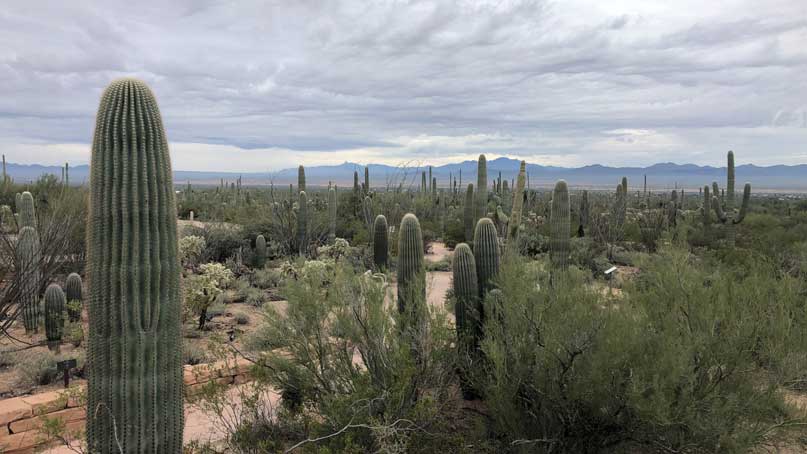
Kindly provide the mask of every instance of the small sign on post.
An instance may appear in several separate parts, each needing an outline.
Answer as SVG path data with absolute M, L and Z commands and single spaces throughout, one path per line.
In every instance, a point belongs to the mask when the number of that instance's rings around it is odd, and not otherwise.
M 616 266 L 612 266 L 611 268 L 607 269 L 604 273 L 607 279 L 609 284 L 608 289 L 609 287 L 609 295 L 613 294 L 612 293 L 613 285 L 613 277 L 617 270 L 618 270 Z
M 64 375 L 63 374 L 64 380 L 64 387 L 67 388 L 69 387 L 69 376 L 70 370 L 77 366 L 77 362 L 75 358 L 57 362 L 57 370 L 62 371 Z

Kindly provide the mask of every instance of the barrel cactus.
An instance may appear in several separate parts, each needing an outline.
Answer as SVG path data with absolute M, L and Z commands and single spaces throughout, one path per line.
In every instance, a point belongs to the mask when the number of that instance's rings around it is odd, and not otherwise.
M 386 270 L 388 266 L 388 252 L 389 248 L 388 241 L 389 232 L 388 225 L 385 215 L 377 215 L 373 224 L 373 253 L 374 263 L 378 270 Z
M 473 184 L 468 184 L 465 196 L 464 213 L 463 219 L 465 231 L 465 238 L 468 243 L 473 241 L 475 215 L 474 192 L 474 188 Z
M 726 207 L 721 206 L 720 200 L 717 198 L 718 186 L 715 181 L 713 184 L 714 193 L 712 202 L 718 221 L 724 224 L 726 233 L 726 242 L 728 247 L 733 248 L 735 245 L 736 229 L 736 225 L 741 223 L 745 217 L 750 199 L 751 187 L 750 183 L 745 183 L 743 197 L 739 211 L 735 210 L 735 175 L 734 156 L 733 151 L 729 151 L 727 158 L 727 186 L 723 202 Z
M 408 213 L 402 219 L 399 230 L 398 257 L 397 279 L 398 287 L 397 292 L 399 312 L 404 313 L 411 317 L 418 317 L 425 302 L 425 293 L 426 289 L 425 282 L 424 251 L 421 229 L 418 218 L 413 213 Z
M 334 188 L 330 188 L 328 192 L 328 206 L 329 228 L 329 243 L 333 243 L 336 237 L 336 229 L 337 207 L 337 201 L 336 192 Z
M 256 268 L 262 269 L 265 265 L 266 259 L 266 254 L 267 250 L 265 237 L 261 234 L 256 236 L 255 245 L 255 264 Z
M 304 166 L 300 165 L 298 168 L 298 192 L 301 192 L 306 190 L 306 182 L 305 171 Z
M 175 197 L 167 139 L 155 97 L 143 82 L 131 78 L 113 81 L 101 96 L 91 154 L 87 248 L 89 339 L 88 359 L 87 442 L 89 451 L 96 453 L 182 453 L 184 419 L 182 391 L 180 269 L 178 254 Z
M 41 254 L 39 238 L 36 231 L 33 227 L 28 226 L 20 228 L 17 245 L 18 267 L 16 277 L 19 283 L 21 309 L 26 333 L 37 333 L 41 316 L 39 300 L 39 293 L 41 277 Z
M 567 184 L 564 180 L 559 180 L 554 187 L 551 205 L 550 224 L 550 257 L 551 267 L 553 272 L 563 272 L 568 268 L 568 264 L 570 252 L 570 217 L 569 196 Z
M 478 284 L 478 295 L 483 300 L 486 294 L 493 286 L 495 277 L 498 275 L 500 264 L 500 254 L 497 231 L 493 221 L 489 218 L 482 218 L 477 223 L 475 230 L 473 251 L 476 264 Z
M 80 275 L 76 273 L 71 273 L 67 278 L 65 282 L 65 286 L 64 290 L 66 295 L 68 317 L 71 322 L 75 322 L 80 320 L 81 316 L 83 297 L 83 283 Z
M 521 222 L 523 208 L 523 204 L 526 176 L 526 163 L 522 159 L 520 166 L 514 193 L 511 213 L 508 225 L 506 244 L 506 252 L 514 254 L 518 252 L 518 234 Z
M 475 200 L 476 202 L 476 212 L 475 221 L 479 219 L 487 216 L 487 173 L 486 158 L 484 154 L 481 154 L 478 159 L 477 180 Z
M 49 349 L 58 353 L 64 330 L 64 315 L 66 303 L 66 297 L 61 287 L 57 284 L 50 284 L 46 290 L 44 297 L 45 301 L 44 308 L 45 331 Z
M 307 242 L 308 240 L 307 234 L 308 222 L 308 199 L 305 191 L 300 191 L 299 196 L 297 218 L 297 237 L 299 254 L 301 257 L 305 256 L 308 246 Z
M 28 227 L 37 228 L 36 221 L 36 217 L 33 197 L 31 193 L 26 191 L 21 194 L 18 211 L 19 215 L 19 228 Z

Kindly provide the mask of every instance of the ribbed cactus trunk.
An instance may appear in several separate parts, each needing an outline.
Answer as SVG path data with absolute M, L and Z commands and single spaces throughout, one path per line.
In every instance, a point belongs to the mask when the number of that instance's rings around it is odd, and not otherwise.
M 305 171 L 304 166 L 300 165 L 299 164 L 298 171 L 298 192 L 301 192 L 306 191 L 306 182 Z
M 495 278 L 498 274 L 500 265 L 500 253 L 498 241 L 498 234 L 495 226 L 493 222 L 490 218 L 482 218 L 477 223 L 475 230 L 473 251 L 476 264 L 478 285 L 478 296 L 483 300 L 488 291 L 493 288 Z M 484 320 L 484 314 L 480 314 L 481 319 Z
M 301 257 L 305 257 L 308 247 L 308 237 L 307 233 L 308 225 L 308 200 L 305 192 L 301 191 L 299 195 L 297 219 L 297 229 L 298 251 Z
M 526 183 L 526 165 L 525 161 L 521 161 L 515 189 L 513 196 L 513 200 L 511 213 L 509 220 L 506 241 L 506 250 L 507 254 L 518 254 L 518 234 L 521 223 L 525 185 Z
M 751 187 L 749 183 L 745 184 L 743 197 L 739 213 L 735 208 L 735 178 L 734 155 L 733 151 L 729 151 L 727 157 L 727 187 L 723 201 L 723 207 L 717 197 L 718 191 L 718 186 L 716 182 L 713 182 L 713 193 L 712 203 L 719 222 L 723 223 L 725 227 L 726 244 L 730 248 L 734 248 L 736 241 L 736 225 L 742 222 L 745 217 L 750 199 Z
M 46 290 L 44 298 L 45 300 L 44 310 L 45 314 L 45 330 L 48 343 L 48 348 L 53 351 L 59 352 L 59 346 L 62 339 L 64 327 L 64 314 L 66 303 L 65 295 L 61 288 L 58 284 L 50 284 Z
M 475 200 L 476 202 L 476 213 L 475 222 L 487 216 L 487 172 L 486 159 L 484 154 L 481 154 L 478 159 L 477 180 Z
M 83 284 L 80 275 L 76 273 L 71 273 L 67 278 L 65 282 L 65 292 L 68 305 L 68 317 L 71 322 L 75 322 L 81 320 L 81 314 L 83 298 Z
M 370 183 L 369 168 L 365 166 L 364 173 L 364 178 L 365 194 L 368 194 L 370 191 Z
M 425 193 L 427 192 L 427 187 L 426 172 L 424 171 L 422 171 L 421 176 L 421 188 L 420 192 Z
M 708 232 L 710 228 L 711 224 L 711 200 L 710 189 L 708 185 L 704 185 L 702 190 L 703 200 L 701 210 L 704 232 Z
M 329 228 L 329 243 L 333 243 L 336 237 L 336 230 L 337 208 L 337 201 L 336 192 L 334 188 L 330 188 L 328 192 L 328 206 Z
M 402 219 L 399 230 L 397 284 L 398 311 L 407 316 L 409 322 L 416 323 L 425 307 L 426 288 L 425 283 L 424 250 L 421 229 L 418 219 L 414 214 L 408 213 Z
M 88 304 L 89 324 L 87 431 L 88 451 L 95 453 L 178 453 L 182 451 L 183 413 L 180 317 L 181 309 L 175 200 L 167 139 L 155 98 L 145 83 L 132 79 L 122 79 L 111 83 L 102 96 L 97 116 L 91 159 L 87 250 L 88 260 L 89 300 Z
M 33 196 L 30 192 L 26 191 L 21 194 L 18 208 L 19 218 L 18 220 L 19 228 L 28 227 L 37 228 L 35 209 Z
M 677 223 L 678 203 L 678 191 L 672 189 L 670 200 L 667 207 L 667 212 L 668 224 L 671 228 L 675 227 Z
M 473 242 L 475 215 L 474 188 L 473 184 L 468 184 L 468 186 L 465 195 L 465 200 L 463 218 L 465 233 L 465 238 L 466 242 Z
M 388 268 L 389 233 L 388 224 L 385 215 L 377 215 L 373 224 L 373 253 L 374 263 L 377 269 L 382 272 Z
M 38 234 L 33 227 L 25 226 L 19 230 L 17 245 L 18 265 L 16 277 L 20 290 L 20 300 L 23 322 L 26 333 L 37 333 L 41 318 L 41 313 L 39 301 L 39 291 L 41 278 L 41 252 Z
M 550 225 L 550 256 L 551 268 L 554 276 L 567 270 L 570 251 L 570 217 L 569 196 L 567 184 L 564 180 L 560 180 L 555 185 L 551 204 Z
M 453 290 L 455 301 L 454 311 L 457 334 L 457 351 L 461 366 L 472 367 L 479 354 L 479 346 L 483 332 L 481 316 L 482 312 L 482 302 L 478 293 L 479 289 L 474 255 L 467 243 L 460 243 L 455 248 L 452 268 L 453 274 Z M 472 398 L 476 394 L 468 381 L 466 372 L 461 367 L 460 372 L 460 384 L 465 397 Z
M 360 191 L 359 176 L 357 171 L 354 171 L 354 176 L 353 189 L 354 193 L 358 194 Z
M 266 246 L 266 241 L 265 237 L 261 234 L 256 236 L 255 245 L 255 264 L 256 268 L 261 269 L 265 266 L 267 249 Z
M 373 224 L 374 220 L 373 213 L 372 200 L 368 195 L 363 200 L 362 205 L 362 209 L 364 220 L 370 237 L 372 240 Z

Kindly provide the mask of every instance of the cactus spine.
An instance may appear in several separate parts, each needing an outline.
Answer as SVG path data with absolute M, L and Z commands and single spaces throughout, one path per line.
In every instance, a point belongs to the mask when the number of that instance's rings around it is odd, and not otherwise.
M 266 242 L 265 238 L 262 234 L 258 234 L 256 238 L 255 243 L 255 266 L 258 268 L 262 268 L 265 266 L 266 258 Z
M 307 196 L 304 190 L 299 193 L 297 220 L 297 235 L 299 254 L 301 257 L 305 256 L 307 249 L 307 237 L 308 219 L 307 221 L 308 203 Z
M 744 220 L 747 210 L 750 198 L 751 187 L 749 183 L 745 183 L 743 197 L 739 211 L 738 213 L 735 209 L 735 179 L 734 156 L 733 151 L 729 151 L 727 158 L 727 186 L 724 198 L 725 208 L 722 207 L 717 197 L 718 191 L 718 186 L 716 182 L 713 183 L 714 194 L 712 201 L 713 207 L 716 213 L 718 221 L 725 225 L 727 246 L 731 248 L 735 247 L 736 228 L 736 224 L 740 224 Z
M 475 200 L 477 205 L 476 212 L 475 222 L 479 219 L 487 216 L 487 172 L 486 159 L 484 154 L 481 154 L 478 159 L 476 194 Z
M 518 234 L 521 222 L 523 207 L 524 192 L 526 181 L 526 163 L 522 160 L 520 164 L 519 172 L 517 178 L 515 190 L 513 196 L 513 201 L 511 213 L 508 226 L 506 241 L 506 252 L 509 254 L 518 252 Z
M 328 204 L 329 226 L 329 242 L 331 243 L 335 240 L 336 236 L 336 229 L 337 207 L 337 203 L 336 192 L 334 188 L 330 188 L 328 192 Z
M 298 170 L 298 192 L 301 192 L 306 191 L 306 183 L 305 170 L 303 165 L 299 165 Z
M 65 303 L 66 298 L 64 293 L 59 285 L 54 283 L 49 285 L 45 292 L 45 304 L 44 308 L 45 316 L 45 330 L 49 349 L 58 353 L 63 334 Z
M 18 208 L 19 218 L 19 228 L 28 227 L 37 228 L 36 223 L 36 217 L 33 197 L 31 193 L 26 191 L 21 194 Z
M 493 287 L 493 281 L 499 271 L 500 263 L 500 254 L 497 231 L 493 221 L 489 218 L 482 218 L 477 223 L 474 236 L 474 256 L 476 264 L 478 284 L 478 295 L 483 300 L 488 291 Z
M 81 320 L 81 307 L 83 299 L 83 289 L 82 280 L 79 274 L 75 273 L 71 273 L 67 278 L 65 282 L 65 292 L 68 305 L 68 317 L 71 322 L 75 322 Z
M 474 187 L 472 183 L 469 183 L 467 189 L 465 196 L 464 215 L 465 238 L 467 242 L 473 242 L 475 211 L 476 210 L 474 200 Z
M 424 252 L 421 228 L 417 217 L 413 213 L 408 213 L 403 218 L 400 225 L 399 234 L 397 279 L 398 288 L 397 292 L 399 312 L 409 314 L 409 316 L 417 318 L 425 301 L 425 294 L 426 288 L 425 283 Z
M 374 263 L 378 270 L 386 270 L 388 266 L 388 234 L 388 224 L 385 215 L 377 215 L 373 224 L 373 251 Z
M 145 83 L 132 79 L 121 79 L 111 83 L 102 96 L 97 116 L 91 159 L 88 231 L 89 327 L 87 449 L 95 453 L 182 453 L 183 412 L 180 316 L 181 310 L 175 198 L 167 139 L 155 98 Z
M 568 267 L 568 263 L 570 251 L 570 217 L 569 196 L 567 184 L 564 180 L 559 180 L 554 187 L 551 205 L 550 224 L 550 260 L 553 273 L 564 272 Z
M 41 315 L 39 300 L 39 286 L 42 279 L 40 269 L 41 255 L 40 244 L 37 232 L 33 227 L 25 226 L 20 229 L 17 244 L 17 251 L 19 267 L 16 277 L 19 281 L 21 305 L 24 325 L 26 333 L 37 333 Z

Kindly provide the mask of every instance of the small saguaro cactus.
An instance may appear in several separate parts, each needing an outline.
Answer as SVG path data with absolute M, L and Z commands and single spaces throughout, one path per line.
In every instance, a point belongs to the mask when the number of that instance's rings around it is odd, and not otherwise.
M 677 216 L 679 207 L 678 192 L 677 190 L 672 190 L 670 200 L 667 206 L 667 215 L 668 225 L 671 227 L 675 227 L 677 223 Z
M 554 187 L 551 205 L 550 224 L 550 261 L 553 272 L 564 272 L 568 267 L 568 263 L 570 251 L 570 217 L 569 196 L 567 184 L 564 180 L 559 180 Z
M 45 292 L 45 303 L 44 307 L 45 317 L 45 330 L 48 343 L 48 348 L 53 351 L 58 352 L 60 343 L 62 339 L 64 327 L 64 314 L 66 303 L 65 295 L 62 289 L 59 285 L 54 283 L 49 285 Z
M 306 183 L 305 170 L 303 165 L 299 165 L 298 168 L 298 192 L 306 191 Z
M 365 194 L 368 194 L 370 191 L 370 184 L 369 167 L 365 166 L 364 173 L 364 180 Z
M 354 171 L 354 176 L 353 189 L 354 193 L 359 193 L 360 191 L 359 176 L 357 171 Z
M 461 362 L 472 362 L 479 356 L 479 347 L 483 331 L 481 318 L 483 311 L 482 301 L 479 296 L 479 288 L 474 254 L 466 243 L 460 243 L 455 248 L 452 268 L 453 274 L 452 284 L 455 301 L 454 309 L 457 334 L 457 350 Z M 472 397 L 475 393 L 461 372 L 460 377 L 463 394 L 468 397 Z
M 363 199 L 362 206 L 362 210 L 364 218 L 365 224 L 368 230 L 368 234 L 372 232 L 374 218 L 373 217 L 373 211 L 372 200 L 368 195 Z
M 717 198 L 718 186 L 716 182 L 712 183 L 715 194 L 713 195 L 712 204 L 717 216 L 718 221 L 725 225 L 726 237 L 727 246 L 731 248 L 735 247 L 736 225 L 741 223 L 745 217 L 750 199 L 751 187 L 750 183 L 745 183 L 742 202 L 738 212 L 735 208 L 735 175 L 734 156 L 733 151 L 729 151 L 727 158 L 727 186 L 724 198 L 725 209 Z
M 627 196 L 628 192 L 628 178 L 623 176 L 621 181 L 622 191 L 625 196 Z
M 710 189 L 709 185 L 704 185 L 703 190 L 702 188 L 703 202 L 701 208 L 701 213 L 703 222 L 704 230 L 705 231 L 709 229 L 711 224 L 711 215 L 710 217 L 712 203 L 710 193 Z
M 308 241 L 307 231 L 308 227 L 308 199 L 305 191 L 301 191 L 299 194 L 297 217 L 297 235 L 299 255 L 302 257 L 306 255 L 308 247 L 307 241 Z
M 519 172 L 517 177 L 515 189 L 513 196 L 512 208 L 508 226 L 506 241 L 506 253 L 518 253 L 518 234 L 521 222 L 523 207 L 524 192 L 526 179 L 526 163 L 522 160 L 520 164 Z
M 28 227 L 37 228 L 36 221 L 36 217 L 33 197 L 31 193 L 26 191 L 21 194 L 18 210 L 19 216 L 19 228 Z
M 87 450 L 94 453 L 119 453 L 180 454 L 182 450 L 184 420 L 182 391 L 180 270 L 175 196 L 167 139 L 155 97 L 145 83 L 130 78 L 113 81 L 101 96 L 91 154 L 87 243 L 88 311 L 89 316 Z
M 419 192 L 426 193 L 427 191 L 427 181 L 426 172 L 424 171 L 422 171 L 421 176 L 421 191 Z
M 579 218 L 578 237 L 585 237 L 585 229 L 587 228 L 589 221 L 589 216 L 590 210 L 589 206 L 588 191 L 583 190 L 581 195 L 579 211 Z
M 336 230 L 337 208 L 337 200 L 335 188 L 330 188 L 328 192 L 328 206 L 329 228 L 329 238 L 328 236 L 329 243 L 333 243 L 336 237 Z
M 83 283 L 80 275 L 76 273 L 71 273 L 67 278 L 65 282 L 65 291 L 67 302 L 67 309 L 68 317 L 71 322 L 75 322 L 80 320 L 81 316 L 83 297 Z
M 255 264 L 256 268 L 261 269 L 265 266 L 266 258 L 266 253 L 267 249 L 266 246 L 266 241 L 265 237 L 261 234 L 256 236 L 255 245 Z
M 19 265 L 16 277 L 19 281 L 20 295 L 20 301 L 22 309 L 23 322 L 26 333 L 37 333 L 41 317 L 39 299 L 39 287 L 41 279 L 41 254 L 39 238 L 35 229 L 29 226 L 21 227 L 18 235 L 17 248 L 18 261 Z
M 484 154 L 480 154 L 478 161 L 476 193 L 475 197 L 476 205 L 476 212 L 475 221 L 479 219 L 487 216 L 487 173 L 486 158 Z
M 493 221 L 489 218 L 482 218 L 477 223 L 475 230 L 473 251 L 477 269 L 477 273 L 479 297 L 483 300 L 487 293 L 493 286 L 493 281 L 498 274 L 500 265 L 500 254 L 497 231 Z
M 408 213 L 402 219 L 399 230 L 398 260 L 397 277 L 398 288 L 397 292 L 399 312 L 407 314 L 411 317 L 417 318 L 422 310 L 421 306 L 425 304 L 425 294 L 426 288 L 425 283 L 424 252 L 423 242 L 420 224 L 417 217 L 413 213 Z
M 465 195 L 464 214 L 463 218 L 465 231 L 465 238 L 466 242 L 472 242 L 473 240 L 475 213 L 474 192 L 474 188 L 473 184 L 469 183 Z
M 378 270 L 382 271 L 387 269 L 388 265 L 388 252 L 389 248 L 388 241 L 389 232 L 388 225 L 385 215 L 377 215 L 373 224 L 373 253 L 374 263 Z

